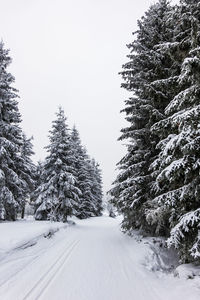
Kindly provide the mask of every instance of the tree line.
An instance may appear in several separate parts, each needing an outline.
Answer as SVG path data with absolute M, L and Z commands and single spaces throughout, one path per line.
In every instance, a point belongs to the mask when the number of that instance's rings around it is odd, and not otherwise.
M 152 5 L 138 23 L 138 30 L 134 33 L 135 39 L 128 46 L 129 50 L 128 61 L 123 66 L 121 74 L 123 80 L 122 87 L 129 91 L 131 95 L 125 102 L 125 107 L 122 111 L 128 123 L 127 127 L 122 129 L 119 140 L 125 140 L 127 144 L 127 153 L 118 164 L 119 173 L 110 192 L 112 198 L 112 202 L 123 216 L 122 229 L 127 232 L 134 229 L 139 229 L 150 235 L 161 235 L 167 237 L 167 244 L 178 249 L 181 262 L 200 261 L 200 119 L 200 2 L 196 0 L 181 0 L 178 5 L 171 5 L 167 0 L 161 0 Z
M 9 54 L 9 50 L 5 49 L 2 41 L 0 44 L 0 220 L 16 220 L 19 214 L 24 218 L 25 204 L 30 200 L 35 209 L 35 218 L 38 220 L 67 221 L 68 216 L 75 216 L 79 218 L 87 218 L 93 216 L 100 216 L 102 211 L 102 179 L 101 170 L 98 163 L 87 154 L 87 150 L 82 146 L 79 134 L 77 128 L 70 129 L 67 124 L 64 110 L 60 107 L 56 114 L 56 118 L 52 123 L 52 128 L 49 135 L 49 145 L 46 147 L 47 153 L 45 160 L 35 165 L 32 160 L 33 150 L 32 138 L 27 138 L 20 125 L 21 121 L 21 116 L 18 107 L 18 91 L 12 85 L 16 79 L 9 73 L 7 69 L 11 62 Z

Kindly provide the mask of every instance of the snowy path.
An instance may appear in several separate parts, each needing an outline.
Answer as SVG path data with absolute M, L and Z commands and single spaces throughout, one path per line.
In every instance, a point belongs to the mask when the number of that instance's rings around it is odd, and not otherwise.
M 142 264 L 147 251 L 146 246 L 142 244 L 138 244 L 134 239 L 122 234 L 119 230 L 119 221 L 106 217 L 100 217 L 87 220 L 79 221 L 77 225 L 60 230 L 52 239 L 40 239 L 36 245 L 23 249 L 18 249 L 0 262 L 0 299 L 5 300 L 34 300 L 38 299 L 49 300 L 161 300 L 185 300 L 195 300 L 199 299 L 200 291 L 195 290 L 190 284 L 186 284 L 180 280 L 168 275 L 163 275 L 161 279 L 155 274 L 147 270 Z

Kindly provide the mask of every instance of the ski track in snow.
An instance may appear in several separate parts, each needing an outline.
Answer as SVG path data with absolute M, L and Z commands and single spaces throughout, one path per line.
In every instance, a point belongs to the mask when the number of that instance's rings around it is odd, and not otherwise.
M 139 244 L 133 239 L 121 233 L 119 227 L 119 220 L 106 217 L 99 217 L 86 220 L 77 221 L 77 225 L 60 230 L 53 238 L 49 239 L 42 238 L 34 245 L 25 249 L 19 249 L 9 255 L 0 261 L 0 299 L 3 300 L 148 300 L 199 300 L 200 291 L 192 285 L 192 281 L 188 281 L 175 278 L 169 275 L 154 273 L 146 269 L 144 265 L 145 256 L 149 247 L 141 243 Z
M 30 299 L 28 298 L 33 295 L 36 290 L 36 296 L 33 297 L 36 299 L 38 299 L 44 292 L 48 287 L 51 282 L 58 273 L 64 266 L 71 253 L 76 245 L 77 245 L 78 241 L 73 241 L 69 246 L 67 243 L 67 246 L 58 258 L 42 276 L 35 284 L 33 287 L 23 299 L 24 300 Z M 39 293 L 38 291 L 39 288 Z

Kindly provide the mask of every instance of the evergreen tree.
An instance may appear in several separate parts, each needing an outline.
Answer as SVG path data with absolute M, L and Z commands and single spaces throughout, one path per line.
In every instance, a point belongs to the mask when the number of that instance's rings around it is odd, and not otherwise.
M 46 147 L 49 154 L 46 159 L 44 165 L 44 170 L 42 175 L 43 181 L 41 185 L 37 188 L 36 193 L 38 196 L 36 200 L 36 219 L 48 219 L 66 222 L 68 216 L 76 215 L 77 213 L 76 209 L 79 204 L 81 192 L 77 186 L 77 181 L 74 163 L 75 158 L 68 128 L 66 124 L 66 118 L 63 111 L 60 107 L 57 114 L 57 118 L 52 124 L 52 129 L 50 132 L 50 144 Z
M 35 202 L 38 197 L 40 192 L 38 188 L 43 182 L 44 180 L 43 176 L 44 172 L 44 162 L 40 161 L 39 160 L 35 166 L 34 177 L 34 188 L 30 195 L 30 205 L 33 205 L 34 207 L 34 209 L 36 209 Z
M 127 140 L 127 153 L 118 164 L 120 172 L 114 184 L 114 188 L 110 192 L 112 196 L 112 202 L 124 216 L 122 224 L 125 231 L 134 228 L 150 229 L 146 220 L 145 215 L 147 202 L 151 197 L 151 188 L 154 178 L 149 169 L 150 165 L 158 153 L 155 147 L 159 138 L 150 131 L 151 126 L 158 121 L 163 118 L 164 108 L 169 104 L 169 94 L 168 87 L 174 84 L 168 81 L 169 73 L 172 72 L 173 62 L 169 54 L 160 51 L 159 46 L 172 38 L 171 28 L 169 28 L 169 23 L 171 8 L 166 0 L 161 0 L 156 4 L 151 6 L 142 19 L 138 23 L 139 27 L 136 40 L 128 46 L 130 53 L 128 56 L 129 62 L 124 65 L 121 73 L 124 80 L 122 87 L 135 95 L 125 102 L 126 107 L 123 111 L 126 115 L 126 119 L 129 123 L 129 127 L 122 129 L 122 134 L 119 140 Z
M 18 211 L 22 210 L 24 206 L 24 200 L 27 196 L 31 182 L 29 171 L 29 167 L 27 164 L 27 156 L 24 156 L 22 150 L 24 146 L 22 131 L 20 127 L 21 117 L 18 109 L 17 94 L 17 90 L 13 88 L 14 78 L 7 70 L 7 68 L 11 62 L 11 58 L 9 56 L 9 51 L 4 49 L 4 45 L 2 41 L 0 44 L 0 220 L 15 220 L 17 216 Z
M 87 159 L 88 157 L 86 151 L 82 146 L 80 138 L 78 131 L 75 126 L 74 126 L 71 133 L 71 138 L 74 157 L 74 166 L 77 178 L 77 185 L 81 192 L 78 210 L 77 211 L 77 217 L 82 218 L 86 218 L 90 216 L 92 216 L 91 215 L 88 209 L 87 204 L 90 203 L 91 199 L 90 188 L 90 181 L 88 181 L 88 170 Z
M 155 224 L 160 230 L 160 224 L 167 224 L 171 231 L 168 244 L 177 247 L 182 261 L 186 262 L 192 259 L 200 259 L 200 240 L 199 236 L 200 216 L 200 166 L 199 168 L 200 156 L 199 152 L 200 146 L 200 133 L 199 129 L 200 109 L 200 50 L 199 46 L 200 38 L 200 5 L 199 1 L 191 0 L 183 0 L 175 13 L 175 17 L 179 19 L 175 28 L 174 33 L 173 42 L 167 45 L 168 52 L 177 59 L 181 66 L 179 75 L 177 79 L 178 91 L 165 110 L 166 117 L 161 121 L 154 125 L 152 130 L 162 138 L 157 147 L 160 152 L 152 167 L 157 174 L 155 185 L 156 195 L 152 202 L 150 208 L 147 212 L 147 219 L 150 224 Z
M 23 143 L 20 150 L 22 159 L 21 171 L 20 178 L 25 180 L 26 182 L 26 188 L 24 191 L 23 196 L 21 200 L 21 217 L 24 218 L 25 206 L 28 198 L 31 194 L 33 191 L 35 187 L 35 176 L 36 168 L 31 158 L 31 157 L 34 153 L 33 150 L 32 137 L 28 139 L 24 133 L 22 135 L 22 139 Z
M 93 211 L 96 216 L 100 216 L 102 212 L 103 207 L 102 204 L 103 197 L 102 184 L 102 177 L 98 162 L 97 164 L 93 158 L 90 163 L 91 164 L 90 171 L 90 175 L 92 184 L 91 188 L 92 196 L 92 200 L 95 205 L 94 207 L 94 211 Z
M 80 174 L 80 182 L 82 193 L 81 211 L 80 218 L 86 218 L 90 217 L 95 216 L 96 205 L 93 193 L 93 186 L 94 184 L 93 179 L 94 179 L 92 175 L 93 169 L 91 163 L 91 161 L 85 149 L 84 150 L 84 156 L 85 154 L 84 161 Z
M 87 155 L 87 151 L 82 147 L 80 137 L 78 132 L 76 128 L 74 127 L 71 134 L 71 138 L 73 145 L 74 157 L 75 157 L 74 161 L 74 165 L 76 173 L 78 180 L 78 188 L 81 190 L 80 203 L 77 216 L 80 218 L 85 218 L 93 216 L 97 216 L 101 215 L 102 207 L 102 191 L 101 172 L 99 168 L 98 164 L 96 164 L 94 160 L 90 160 L 89 156 Z
M 45 162 L 43 161 L 38 161 L 36 166 L 35 175 L 35 185 L 36 189 L 42 184 L 44 180 L 43 176 L 44 172 L 44 168 Z

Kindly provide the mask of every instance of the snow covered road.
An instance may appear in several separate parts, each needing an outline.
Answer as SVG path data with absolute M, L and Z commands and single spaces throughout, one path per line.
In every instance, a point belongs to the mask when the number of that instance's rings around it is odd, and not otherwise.
M 200 292 L 188 282 L 168 275 L 161 276 L 148 270 L 144 265 L 144 261 L 148 251 L 148 247 L 143 244 L 139 244 L 133 239 L 121 233 L 119 229 L 119 220 L 106 217 L 100 217 L 81 221 L 77 221 L 77 225 L 61 229 L 53 238 L 48 239 L 40 238 L 36 244 L 23 249 L 18 249 L 2 259 L 0 262 L 0 300 L 34 300 L 38 299 L 49 300 L 162 300 L 195 300 L 199 299 Z

